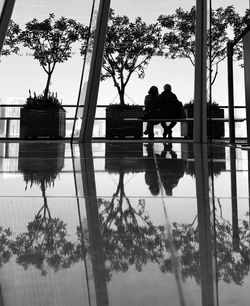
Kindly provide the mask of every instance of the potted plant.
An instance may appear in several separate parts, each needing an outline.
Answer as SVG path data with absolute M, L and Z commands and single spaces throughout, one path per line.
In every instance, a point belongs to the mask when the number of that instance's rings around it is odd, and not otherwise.
M 30 95 L 25 104 L 20 111 L 20 138 L 37 137 L 43 137 L 60 138 L 65 136 L 65 131 L 66 113 L 60 102 L 57 97 L 57 94 L 48 94 L 47 99 L 42 95 L 38 96 L 34 93 L 33 98 L 30 91 Z
M 208 120 L 207 125 L 207 134 L 209 138 L 219 138 L 224 137 L 224 123 L 222 120 L 221 122 L 217 121 L 213 121 Z M 207 118 L 224 118 L 224 110 L 220 108 L 219 104 L 215 102 L 211 103 L 207 102 Z M 181 122 L 181 135 L 187 138 L 193 138 L 193 122 Z M 184 104 L 184 109 L 187 118 L 193 118 L 194 116 L 194 101 L 192 100 L 188 103 Z
M 20 138 L 37 137 L 42 137 L 61 138 L 65 136 L 66 117 L 66 113 L 60 102 L 57 97 L 57 94 L 48 94 L 46 99 L 43 94 L 38 96 L 34 93 L 32 97 L 30 92 L 29 98 L 26 100 L 26 104 L 21 108 L 20 113 Z
M 120 104 L 111 104 L 106 107 L 106 138 L 110 139 L 115 137 L 124 138 L 128 136 L 134 136 L 134 138 L 138 139 L 142 136 L 143 128 L 143 123 L 139 121 L 135 122 L 127 122 L 122 120 L 125 118 L 137 118 L 142 117 L 144 113 L 143 106 L 138 105 Z
M 41 136 L 58 137 L 65 137 L 65 112 L 62 107 L 57 98 L 57 95 L 50 92 L 51 78 L 57 64 L 67 61 L 72 55 L 72 44 L 78 40 L 79 36 L 79 29 L 81 29 L 81 25 L 74 20 L 63 17 L 56 20 L 54 14 L 50 14 L 48 18 L 40 22 L 36 18 L 25 24 L 25 30 L 21 32 L 20 39 L 25 47 L 28 47 L 33 53 L 34 58 L 39 61 L 40 65 L 46 73 L 47 77 L 45 88 L 42 95 L 37 96 L 35 93 L 32 98 L 31 93 L 26 104 L 21 111 L 20 127 L 21 133 L 20 137 L 37 137 Z M 52 126 L 54 121 L 55 127 L 53 128 Z M 44 121 L 39 123 L 36 121 Z
M 111 78 L 118 92 L 119 98 L 119 103 L 109 105 L 106 109 L 106 137 L 111 138 L 116 136 L 120 137 L 131 136 L 139 137 L 142 136 L 142 122 L 136 123 L 130 122 L 124 123 L 122 118 L 128 117 L 132 118 L 142 116 L 143 105 L 130 105 L 125 102 L 125 90 L 133 74 L 136 73 L 140 79 L 144 79 L 145 70 L 152 56 L 161 55 L 160 44 L 161 46 L 161 29 L 157 23 L 153 24 L 146 24 L 139 16 L 132 23 L 127 16 L 116 15 L 113 9 L 111 9 L 109 15 L 105 47 L 104 51 L 101 78 L 102 81 Z M 85 44 L 81 49 L 81 53 L 83 56 L 86 52 Z

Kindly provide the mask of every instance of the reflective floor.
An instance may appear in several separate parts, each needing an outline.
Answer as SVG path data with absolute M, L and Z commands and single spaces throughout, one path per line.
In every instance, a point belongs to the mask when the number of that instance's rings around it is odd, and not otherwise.
M 1 203 L 0 226 L 0 306 L 48 306 L 53 305 L 90 306 L 166 306 L 249 305 L 250 265 L 249 165 L 250 157 L 249 150 L 221 145 L 202 145 L 187 143 L 124 143 L 120 142 L 96 143 L 82 145 L 59 142 L 22 142 L 18 143 L 0 143 L 0 189 Z

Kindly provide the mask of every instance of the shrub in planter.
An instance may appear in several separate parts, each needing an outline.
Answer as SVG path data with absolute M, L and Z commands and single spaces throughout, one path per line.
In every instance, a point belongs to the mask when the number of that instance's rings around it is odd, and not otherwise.
M 113 138 L 115 137 L 124 138 L 128 136 L 132 136 L 139 139 L 142 135 L 143 129 L 143 123 L 141 122 L 123 121 L 124 118 L 138 118 L 142 117 L 144 113 L 143 110 L 143 106 L 137 105 L 132 105 L 124 104 L 126 105 L 118 104 L 112 104 L 106 107 L 106 138 Z
M 224 122 L 214 121 L 213 122 L 208 120 L 207 125 L 207 133 L 208 137 L 213 138 L 220 138 L 224 136 Z M 219 104 L 215 102 L 209 103 L 208 101 L 207 106 L 207 118 L 224 118 L 224 110 L 220 108 Z M 193 122 L 182 122 L 181 125 L 181 135 L 187 138 L 193 138 Z M 187 118 L 193 118 L 194 116 L 194 105 L 193 101 L 189 101 L 191 102 L 184 104 L 184 109 Z
M 37 137 L 45 137 L 60 138 L 65 136 L 65 122 L 66 120 L 65 111 L 57 98 L 57 95 L 52 94 L 48 94 L 47 98 L 45 98 L 44 95 L 37 96 L 34 92 L 34 96 L 32 98 L 31 93 L 25 104 L 21 109 L 20 116 L 20 138 Z

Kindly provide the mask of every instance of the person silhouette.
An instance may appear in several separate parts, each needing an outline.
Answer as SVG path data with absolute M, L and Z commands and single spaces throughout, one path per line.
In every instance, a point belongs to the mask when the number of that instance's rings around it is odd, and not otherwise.
M 176 95 L 172 92 L 172 88 L 170 84 L 166 84 L 163 88 L 164 89 L 163 91 L 158 97 L 159 104 L 161 113 L 163 118 L 173 119 L 176 118 L 184 118 L 185 116 L 182 104 L 178 99 Z M 168 126 L 166 122 L 162 123 L 161 124 L 163 128 L 163 138 L 166 138 L 168 134 L 168 139 L 172 139 L 172 131 L 173 127 L 178 123 L 176 121 L 172 121 Z
M 146 95 L 144 100 L 145 112 L 144 119 L 150 119 L 159 118 L 161 115 L 160 107 L 158 98 L 159 94 L 158 89 L 156 86 L 151 86 L 149 90 L 147 95 Z M 155 121 L 151 122 L 148 122 L 147 125 L 145 132 L 144 130 L 144 135 L 148 135 L 149 139 L 154 139 L 154 133 L 153 128 L 154 130 L 154 125 L 161 123 L 162 126 L 164 130 L 168 127 L 167 126 L 165 122 L 160 122 Z

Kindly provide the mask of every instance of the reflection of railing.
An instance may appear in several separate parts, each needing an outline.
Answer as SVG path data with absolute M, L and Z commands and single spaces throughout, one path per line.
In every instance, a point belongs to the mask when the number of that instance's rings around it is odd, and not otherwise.
M 4 135 L 0 137 L 1 138 L 18 138 L 19 136 L 20 135 L 16 136 L 11 135 L 11 121 L 20 121 L 20 116 L 16 116 L 16 112 L 14 116 L 9 116 L 1 117 L 2 113 L 0 113 L 0 126 L 2 121 L 6 122 L 4 129 Z M 7 108 L 20 108 L 24 106 L 21 104 L 0 104 L 0 109 Z M 66 109 L 70 109 L 74 112 L 77 106 L 73 105 L 61 105 Z M 66 122 L 72 122 L 75 120 L 74 113 L 72 113 L 72 115 L 67 117 L 66 115 Z M 98 114 L 95 118 L 95 121 L 106 121 L 105 114 L 102 116 L 98 116 Z M 244 106 L 234 106 L 235 109 L 244 110 L 247 108 Z M 97 105 L 97 109 L 106 109 L 107 105 Z M 228 109 L 228 106 L 220 106 L 220 108 L 227 109 Z M 81 108 L 85 107 L 82 105 L 83 106 L 78 106 Z

